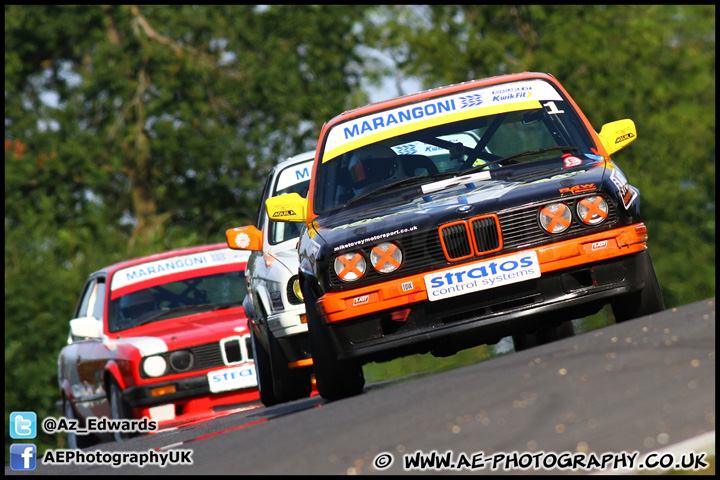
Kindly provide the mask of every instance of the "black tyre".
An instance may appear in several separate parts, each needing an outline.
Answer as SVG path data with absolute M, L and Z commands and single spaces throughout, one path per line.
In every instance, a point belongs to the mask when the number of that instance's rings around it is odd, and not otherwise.
M 557 326 L 544 329 L 538 332 L 530 334 L 521 334 L 512 336 L 515 351 L 519 351 L 523 350 L 573 336 L 574 334 L 574 329 L 571 321 L 567 321 Z
M 270 349 L 270 360 L 272 367 L 273 389 L 275 397 L 278 403 L 282 403 L 310 396 L 312 389 L 311 376 L 311 372 L 310 368 L 289 369 L 287 358 L 276 338 L 269 331 L 268 338 Z
M 327 400 L 337 400 L 362 393 L 365 383 L 361 362 L 348 360 L 338 360 L 333 350 L 327 328 L 321 321 L 316 309 L 315 296 L 307 282 L 303 282 L 302 288 L 305 301 L 313 360 L 313 369 L 319 394 Z
M 112 380 L 111 379 L 109 393 L 108 391 L 112 419 L 116 420 L 123 419 L 131 419 L 132 416 L 130 408 L 126 401 L 122 397 L 122 391 L 116 381 Z M 133 433 L 121 431 L 114 431 L 113 435 L 116 442 L 122 442 L 137 435 Z
M 252 329 L 251 333 L 253 353 L 257 375 L 258 387 L 262 403 L 267 406 L 271 406 L 278 403 L 273 388 L 273 381 L 271 363 L 270 357 L 268 353 L 264 348 Z
M 67 433 L 68 448 L 75 450 L 76 449 L 83 449 L 94 445 L 98 442 L 90 435 L 79 435 L 69 430 Z M 69 399 L 65 399 L 64 404 L 64 416 L 69 420 L 79 420 Z
M 641 274 L 645 279 L 645 285 L 641 290 L 617 298 L 612 304 L 612 309 L 616 323 L 623 322 L 635 318 L 659 312 L 665 310 L 663 297 L 652 263 L 649 253 L 645 251 L 638 254 L 637 268 Z

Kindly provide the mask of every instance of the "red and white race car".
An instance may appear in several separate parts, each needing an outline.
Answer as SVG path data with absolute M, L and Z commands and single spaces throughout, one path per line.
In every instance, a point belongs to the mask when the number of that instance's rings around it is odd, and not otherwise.
M 216 244 L 174 250 L 123 262 L 100 269 L 89 276 L 71 321 L 68 343 L 60 353 L 58 361 L 58 379 L 62 397 L 57 406 L 65 418 L 78 420 L 83 427 L 89 417 L 107 417 L 113 419 L 151 419 L 160 428 L 214 415 L 220 410 L 259 400 L 255 368 L 246 316 L 241 304 L 247 292 L 245 274 L 248 252 L 228 249 L 226 244 Z M 121 440 L 134 432 L 106 430 L 85 435 L 67 434 L 70 448 L 82 448 L 104 440 Z

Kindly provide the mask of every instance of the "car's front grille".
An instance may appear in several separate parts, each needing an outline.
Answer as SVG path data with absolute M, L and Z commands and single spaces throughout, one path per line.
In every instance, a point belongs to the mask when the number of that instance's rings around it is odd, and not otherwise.
M 473 257 L 477 255 L 483 255 L 500 250 L 501 245 L 499 224 L 497 215 L 487 215 L 466 220 L 441 225 L 438 230 L 446 259 L 451 262 Z
M 204 370 L 210 368 L 230 366 L 237 364 L 248 362 L 253 360 L 250 335 L 242 335 L 244 336 L 229 337 L 217 342 L 213 342 L 181 349 L 192 354 L 192 364 L 190 368 L 182 371 L 182 373 Z M 165 358 L 168 365 L 168 370 L 165 375 L 180 373 L 173 368 L 170 357 L 175 352 L 180 350 L 174 350 L 159 354 Z M 141 361 L 140 377 L 144 379 L 151 378 L 144 372 Z
M 579 195 L 520 207 L 499 212 L 495 215 L 484 215 L 466 220 L 458 220 L 441 225 L 436 230 L 421 232 L 417 232 L 394 240 L 402 248 L 404 255 L 403 265 L 391 275 L 382 275 L 369 266 L 362 280 L 354 282 L 343 282 L 336 276 L 331 261 L 328 267 L 328 276 L 332 287 L 354 288 L 397 277 L 410 275 L 448 266 L 456 262 L 483 258 L 565 240 L 571 238 L 612 228 L 618 221 L 618 213 L 614 202 L 607 198 L 609 209 L 607 219 L 600 225 L 591 227 L 583 224 L 574 218 L 567 230 L 559 234 L 548 234 L 538 223 L 538 212 L 541 207 L 554 201 L 563 201 L 574 213 L 577 201 L 587 195 Z M 371 245 L 362 249 L 368 261 Z
M 442 243 L 444 252 L 448 261 L 456 261 L 473 256 L 473 252 L 470 241 L 468 227 L 466 222 L 462 222 L 440 226 L 439 233 Z

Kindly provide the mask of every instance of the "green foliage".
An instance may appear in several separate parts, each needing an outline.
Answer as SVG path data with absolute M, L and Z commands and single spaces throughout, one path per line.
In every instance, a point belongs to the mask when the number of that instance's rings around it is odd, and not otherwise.
M 68 324 L 86 276 L 94 270 L 123 259 L 182 246 L 224 241 L 224 230 L 253 220 L 266 171 L 279 160 L 314 147 L 323 121 L 350 106 L 349 98 L 358 98 L 359 73 L 353 24 L 367 7 L 357 6 L 129 6 L 125 5 L 95 6 L 5 5 L 5 133 L 5 319 L 6 369 L 6 411 L 32 408 L 41 416 L 52 415 L 58 398 L 56 358 L 67 337 Z
M 437 373 L 486 360 L 495 355 L 493 348 L 486 345 L 463 350 L 449 357 L 435 357 L 430 354 L 421 354 L 411 355 L 386 362 L 378 363 L 374 362 L 364 365 L 363 370 L 367 383 L 376 382 L 399 378 L 409 374 L 426 374 Z
M 420 79 L 426 88 L 525 70 L 550 72 L 561 81 L 595 126 L 624 117 L 636 121 L 638 140 L 613 158 L 642 193 L 642 206 L 650 236 L 650 249 L 668 308 L 715 295 L 715 7 L 711 5 L 434 5 L 430 6 L 254 5 L 102 6 L 5 5 L 5 412 L 32 409 L 41 417 L 52 415 L 58 395 L 56 356 L 66 340 L 68 324 L 86 276 L 97 268 L 134 256 L 192 244 L 224 242 L 224 230 L 253 220 L 266 171 L 278 160 L 315 147 L 321 125 L 340 112 L 368 102 L 362 86 L 393 77 L 399 86 L 408 78 Z M 387 370 L 393 362 L 367 367 L 371 378 L 442 368 L 446 359 L 404 359 L 400 370 Z M 479 361 L 489 352 L 473 348 L 448 362 Z M 605 310 L 588 320 L 588 328 L 596 328 L 609 314 Z M 63 441 L 57 437 L 39 439 L 47 447 Z

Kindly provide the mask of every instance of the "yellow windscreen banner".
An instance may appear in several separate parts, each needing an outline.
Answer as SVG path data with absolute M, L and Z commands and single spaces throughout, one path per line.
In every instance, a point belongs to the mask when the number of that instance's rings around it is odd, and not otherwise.
M 388 128 L 387 124 L 394 122 L 375 122 L 375 126 L 379 123 L 385 128 L 377 128 L 377 133 L 373 133 L 340 145 L 331 150 L 325 149 L 322 159 L 323 163 L 349 151 L 390 138 L 436 126 L 464 120 L 497 114 L 532 109 L 538 109 L 542 108 L 540 101 L 533 100 L 508 104 L 490 106 L 476 109 L 471 109 L 448 113 L 441 116 L 431 116 L 427 118 L 416 118 L 415 121 Z M 405 117 L 424 115 L 427 109 L 423 110 L 417 110 L 423 107 L 410 107 Z M 368 119 L 352 126 L 357 131 L 375 128 L 367 125 Z M 392 112 L 385 115 L 384 119 L 393 119 L 400 118 L 401 111 L 394 118 Z M 346 128 L 344 124 L 340 124 L 333 129 Z M 415 113 L 411 109 L 415 108 Z

